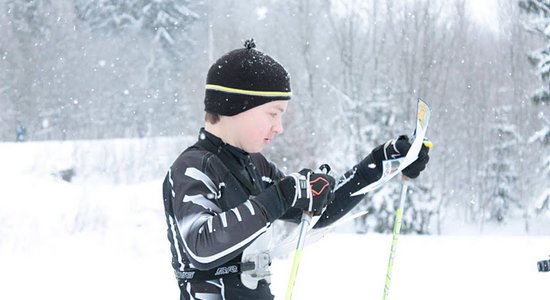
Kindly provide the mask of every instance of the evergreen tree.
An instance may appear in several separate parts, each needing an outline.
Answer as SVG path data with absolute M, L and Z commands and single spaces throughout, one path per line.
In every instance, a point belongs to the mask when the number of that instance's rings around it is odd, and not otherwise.
M 518 145 L 519 137 L 516 126 L 510 122 L 508 116 L 511 112 L 511 106 L 505 106 L 495 110 L 496 116 L 496 121 L 491 127 L 492 144 L 488 149 L 490 154 L 487 164 L 486 181 L 489 193 L 483 204 L 484 217 L 491 221 L 495 221 L 501 223 L 510 217 L 518 215 L 512 215 L 524 207 L 517 193 L 518 176 L 515 164 L 516 161 L 512 159 Z
M 373 224 L 373 229 L 377 232 L 391 232 L 393 228 L 393 219 L 399 203 L 401 184 L 396 184 L 397 180 L 385 184 L 379 191 L 375 191 L 367 194 L 365 198 L 356 208 L 360 210 L 368 210 L 370 213 L 357 220 L 356 224 L 358 232 L 365 232 Z M 368 125 L 364 125 L 365 135 L 373 139 L 371 143 L 378 145 L 384 143 L 391 138 L 397 138 L 396 133 L 397 129 L 396 124 L 397 115 L 396 110 L 391 104 L 392 103 L 391 94 L 386 91 L 379 89 L 375 89 L 371 96 L 374 100 L 365 103 L 365 109 L 371 111 L 365 117 Z M 407 232 L 407 225 L 404 224 L 403 229 Z
M 136 18 L 133 6 L 136 1 L 128 0 L 97 0 L 93 1 L 83 0 L 75 0 L 75 9 L 79 18 L 87 23 L 93 31 L 102 33 L 106 35 L 113 35 L 122 32 L 123 29 L 138 28 L 139 24 L 138 19 Z
M 441 198 L 437 196 L 436 190 L 434 188 L 433 184 L 426 184 L 425 181 L 417 181 L 413 186 L 412 184 L 408 196 L 408 200 L 410 203 L 405 207 L 404 211 L 403 222 L 404 232 L 413 232 L 419 234 L 428 234 L 432 233 L 432 226 L 433 222 L 432 219 L 438 212 L 438 207 L 441 201 Z
M 527 23 L 528 29 L 541 35 L 548 43 L 543 47 L 530 53 L 528 57 L 530 62 L 536 69 L 539 76 L 544 85 L 533 94 L 532 99 L 537 103 L 546 103 L 550 102 L 550 0 L 524 0 L 519 2 L 519 6 L 526 12 L 532 16 L 532 19 Z
M 105 36 L 118 38 L 127 42 L 134 51 L 141 52 L 137 55 L 147 57 L 145 61 L 138 61 L 137 65 L 126 67 L 135 69 L 135 73 L 142 73 L 146 76 L 131 90 L 121 87 L 128 97 L 118 94 L 118 97 L 124 97 L 123 104 L 119 109 L 122 115 L 126 116 L 125 129 L 132 125 L 140 137 L 147 134 L 157 135 L 176 134 L 173 128 L 180 128 L 179 119 L 172 116 L 177 115 L 181 117 L 186 108 L 184 103 L 180 101 L 183 96 L 183 75 L 187 70 L 186 59 L 195 40 L 191 37 L 190 27 L 199 17 L 191 8 L 191 0 L 181 0 L 133 1 L 126 0 L 120 1 L 109 0 L 87 1 L 76 0 L 75 5 L 79 18 L 87 24 L 92 32 Z
M 162 0 L 158 1 L 140 1 L 135 4 L 135 11 L 140 13 L 138 18 L 144 31 L 151 38 L 154 45 L 151 50 L 150 59 L 147 65 L 148 85 L 146 93 L 147 97 L 143 102 L 143 108 L 147 111 L 148 124 L 154 123 L 152 119 L 161 116 L 166 116 L 167 120 L 173 120 L 170 116 L 174 113 L 185 116 L 190 116 L 180 101 L 183 87 L 182 83 L 183 73 L 188 69 L 184 64 L 184 56 L 190 54 L 188 50 L 194 42 L 189 31 L 190 25 L 200 17 L 189 8 L 190 1 Z M 179 125 L 169 122 L 157 122 L 158 127 L 153 129 L 159 134 L 166 135 L 170 129 Z
M 550 145 L 550 122 L 548 118 L 543 118 L 544 124 L 543 128 L 535 133 L 529 140 L 530 143 L 536 143 L 542 147 L 548 148 Z M 550 212 L 550 187 L 546 184 L 544 189 L 542 190 L 535 203 L 535 213 L 540 214 Z M 550 181 L 550 155 L 546 155 L 548 156 L 542 158 L 541 165 L 537 171 L 537 175 L 540 177 L 543 184 Z
M 519 2 L 519 6 L 529 15 L 530 19 L 526 22 L 527 30 L 535 32 L 546 41 L 546 45 L 543 47 L 530 53 L 528 57 L 530 62 L 535 68 L 543 84 L 532 96 L 533 101 L 541 106 L 550 105 L 550 0 L 524 0 Z M 533 139 L 538 140 L 544 149 L 550 149 L 550 123 L 546 117 L 542 116 L 544 123 L 542 129 L 538 131 Z M 538 171 L 541 175 L 543 184 L 548 182 L 550 178 L 550 155 L 546 154 L 542 159 L 542 164 Z M 537 211 L 549 210 L 550 202 L 550 192 L 547 187 L 538 198 Z M 542 153 L 549 153 L 549 151 L 542 151 Z
M 53 30 L 53 8 L 50 0 L 34 0 L 30 1 L 16 0 L 11 0 L 6 3 L 10 28 L 6 31 L 10 30 L 14 38 L 10 43 L 13 43 L 12 51 L 5 56 L 10 58 L 9 69 L 6 69 L 7 77 L 17 79 L 13 81 L 9 91 L 5 91 L 14 109 L 13 121 L 22 123 L 27 129 L 30 139 L 34 138 L 41 127 L 41 119 L 53 117 L 56 113 L 52 110 L 40 110 L 42 105 L 47 106 L 55 104 L 55 90 L 45 88 L 45 85 L 54 86 L 58 79 L 54 77 L 51 70 L 56 68 L 58 61 L 52 60 L 50 55 L 55 51 L 49 44 Z M 12 123 L 10 128 L 15 128 L 16 124 Z

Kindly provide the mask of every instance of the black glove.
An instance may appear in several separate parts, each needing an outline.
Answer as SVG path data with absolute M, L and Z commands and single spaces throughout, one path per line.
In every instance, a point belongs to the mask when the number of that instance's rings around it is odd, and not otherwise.
M 335 184 L 335 180 L 332 176 L 322 173 L 315 173 L 309 169 L 304 169 L 297 173 L 293 173 L 281 180 L 278 184 L 284 198 L 290 206 L 314 213 L 315 217 L 321 214 L 325 206 L 332 200 L 333 194 L 333 189 Z
M 406 135 L 401 135 L 395 140 L 389 140 L 384 144 L 377 147 L 371 152 L 374 162 L 380 169 L 384 160 L 399 158 L 405 156 L 408 152 L 411 146 Z M 401 172 L 407 177 L 412 178 L 418 177 L 421 171 L 424 170 L 429 160 L 429 148 L 423 144 L 418 156 L 419 158 Z

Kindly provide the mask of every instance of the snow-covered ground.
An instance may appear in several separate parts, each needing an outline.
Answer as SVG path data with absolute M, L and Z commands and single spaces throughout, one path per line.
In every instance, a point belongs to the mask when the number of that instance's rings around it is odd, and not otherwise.
M 161 182 L 165 166 L 179 153 L 182 141 L 128 140 L 70 143 L 55 142 L 20 144 L 0 144 L 0 289 L 0 299 L 177 299 L 179 295 L 170 265 L 170 257 L 161 198 Z M 550 236 L 496 235 L 463 235 L 438 236 L 400 236 L 397 251 L 389 299 L 549 299 L 550 273 L 538 273 L 535 263 L 550 256 Z M 375 234 L 359 235 L 339 232 L 330 234 L 320 241 L 304 249 L 293 299 L 381 299 L 391 241 L 391 236 Z M 272 288 L 278 299 L 284 299 L 292 256 L 274 260 Z M 76 175 L 71 183 L 61 180 L 55 173 L 71 167 L 75 168 Z

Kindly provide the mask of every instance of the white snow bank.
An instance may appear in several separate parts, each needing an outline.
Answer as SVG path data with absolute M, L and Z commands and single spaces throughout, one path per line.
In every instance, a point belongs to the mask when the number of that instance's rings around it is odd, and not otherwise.
M 156 179 L 164 176 L 168 168 L 178 154 L 194 141 L 196 137 L 168 137 L 164 138 L 128 139 L 96 140 L 55 141 L 24 143 L 0 143 L 0 166 L 2 166 L 2 174 L 9 176 L 15 173 L 26 174 L 31 174 L 42 177 L 57 175 L 64 170 L 73 169 L 75 173 L 74 180 L 78 182 L 88 182 L 92 181 L 104 183 L 115 183 L 120 184 L 141 182 Z
M 132 185 L 71 184 L 47 177 L 19 176 L 10 181 L 0 191 L 0 283 L 0 299 L 163 299 L 178 299 L 178 290 L 170 265 L 170 256 L 161 199 L 161 180 Z M 390 299 L 546 299 L 550 273 L 538 273 L 535 262 L 548 258 L 550 251 L 550 236 L 400 236 L 390 291 Z M 379 299 L 382 294 L 391 240 L 389 235 L 330 234 L 322 240 L 304 249 L 293 299 Z M 279 300 L 284 298 L 292 256 L 274 260 L 272 289 Z

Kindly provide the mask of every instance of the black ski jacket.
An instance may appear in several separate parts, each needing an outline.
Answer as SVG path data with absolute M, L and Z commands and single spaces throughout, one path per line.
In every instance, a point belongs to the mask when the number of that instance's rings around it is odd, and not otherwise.
M 240 262 L 243 250 L 248 246 L 271 225 L 270 208 L 260 203 L 281 203 L 276 198 L 281 196 L 276 189 L 267 189 L 275 182 L 284 177 L 284 173 L 271 163 L 260 153 L 249 154 L 224 142 L 205 130 L 201 128 L 198 141 L 182 153 L 174 162 L 165 178 L 163 186 L 163 194 L 168 237 L 171 244 L 172 264 L 175 271 L 180 272 L 191 269 L 210 270 L 231 262 Z M 361 200 L 362 196 L 350 197 L 350 194 L 380 177 L 377 172 L 360 166 L 369 162 L 370 155 L 364 161 L 348 172 L 338 180 L 334 201 L 330 203 L 315 227 L 319 228 L 329 225 L 347 213 Z M 182 299 L 194 299 L 199 295 L 214 294 L 230 299 L 272 299 L 267 282 L 261 280 L 256 290 L 250 290 L 241 283 L 239 275 L 236 274 L 219 279 L 192 283 L 179 280 Z M 291 208 L 279 219 L 299 222 L 302 213 L 299 209 Z M 274 201 L 257 201 L 257 197 L 266 197 Z

